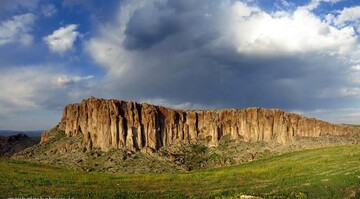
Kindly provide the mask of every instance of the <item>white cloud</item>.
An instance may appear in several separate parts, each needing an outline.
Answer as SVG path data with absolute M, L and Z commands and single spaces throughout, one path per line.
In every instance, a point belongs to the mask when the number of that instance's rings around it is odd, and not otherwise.
M 251 15 L 239 17 L 239 13 L 249 13 L 255 9 L 242 4 L 242 10 L 248 10 L 246 12 L 235 9 L 240 2 L 236 2 L 233 7 L 232 24 L 228 24 L 231 29 L 227 34 L 232 34 L 229 38 L 234 39 L 236 47 L 240 53 L 263 54 L 298 53 L 319 52 L 329 54 L 345 54 L 352 51 L 357 41 L 356 35 L 352 27 L 346 27 L 339 29 L 328 24 L 312 13 L 308 10 L 300 8 L 291 13 L 273 16 L 263 11 L 259 11 Z
M 173 102 L 170 100 L 162 98 L 156 98 L 156 97 L 154 98 L 140 99 L 139 102 L 148 103 L 150 104 L 162 106 L 174 109 L 187 110 L 199 110 L 210 109 L 213 108 L 205 105 L 188 102 L 178 103 Z
M 300 8 L 308 9 L 309 10 L 313 10 L 319 7 L 319 6 L 322 2 L 331 3 L 333 4 L 341 1 L 345 1 L 343 0 L 310 0 L 312 1 L 308 4 Z
M 333 20 L 334 24 L 340 27 L 346 26 L 347 25 L 351 25 L 356 28 L 359 33 L 360 31 L 360 6 L 354 6 L 356 7 L 344 8 L 343 10 L 339 11 L 339 15 L 336 17 L 332 17 L 334 18 Z
M 360 109 L 358 108 L 341 108 L 339 109 L 327 109 L 307 110 L 301 111 L 301 114 L 309 117 L 313 117 L 319 119 L 335 123 L 342 124 L 360 124 Z
M 354 71 L 359 71 L 360 73 L 360 63 L 359 65 L 355 65 L 350 68 Z
M 48 109 L 53 110 L 62 109 L 64 105 L 70 101 L 80 100 L 81 98 L 86 97 L 89 91 L 89 86 L 88 81 L 83 80 L 89 80 L 93 78 L 92 76 L 83 77 L 74 75 L 75 76 L 68 75 L 64 72 L 59 71 L 56 68 L 48 66 L 27 66 L 25 67 L 19 67 L 9 68 L 1 71 L 0 86 L 1 90 L 0 95 L 0 114 L 18 112 L 18 111 L 41 110 Z M 74 93 L 77 93 L 75 97 Z
M 356 6 L 356 7 L 347 8 L 343 9 L 334 21 L 336 25 L 343 25 L 347 22 L 350 22 L 359 21 L 360 17 L 360 6 Z
M 59 29 L 53 32 L 54 33 L 43 38 L 43 39 L 48 45 L 51 51 L 62 54 L 63 53 L 73 48 L 73 45 L 79 35 L 79 32 L 77 31 L 76 30 L 78 26 L 74 24 L 67 25 L 69 26 L 59 28 Z
M 114 75 L 123 73 L 126 68 L 131 65 L 131 55 L 126 52 L 121 46 L 118 41 L 110 41 L 113 39 L 109 39 L 111 40 L 92 38 L 86 45 L 86 50 L 91 54 L 94 61 L 98 63 L 109 71 L 110 74 Z M 109 32 L 111 32 L 110 29 Z
M 133 55 L 129 54 L 122 46 L 123 41 L 124 43 L 125 36 L 124 34 L 127 28 L 127 24 L 134 13 L 138 9 L 148 4 L 152 4 L 152 1 L 145 1 L 137 0 L 130 3 L 126 3 L 121 6 L 120 11 L 116 19 L 115 25 L 111 23 L 107 24 L 101 24 L 99 28 L 100 33 L 102 37 L 92 38 L 85 46 L 87 52 L 91 55 L 95 62 L 106 68 L 112 76 L 117 76 L 125 73 L 129 66 L 133 65 Z M 72 2 L 71 0 L 68 2 Z
M 57 9 L 56 8 L 53 4 L 48 4 L 50 5 L 43 5 L 41 8 L 41 10 L 44 16 L 46 17 L 50 17 L 56 14 L 57 13 Z
M 360 109 L 354 108 L 344 108 L 340 109 L 324 109 L 304 110 L 289 110 L 289 112 L 298 114 L 319 119 L 330 122 L 341 124 L 360 124 Z
M 360 87 L 354 87 L 352 88 L 345 88 L 341 89 L 341 95 L 345 97 L 360 97 Z
M 33 36 L 29 33 L 31 33 L 33 29 L 32 27 L 35 21 L 35 15 L 28 13 L 29 14 L 17 15 L 8 20 L 0 22 L 0 46 L 3 45 L 10 43 L 20 43 L 24 45 L 28 45 L 32 43 L 33 39 Z
M 277 6 L 280 7 L 282 6 L 287 7 L 291 6 L 292 4 L 286 0 L 277 0 L 276 3 Z
M 246 4 L 245 4 L 241 2 L 235 2 L 232 6 L 231 10 L 235 16 L 234 17 L 238 19 L 240 19 L 246 17 L 251 17 L 252 14 L 256 14 L 262 11 L 259 8 L 255 7 L 251 7 Z
M 72 84 L 85 80 L 89 80 L 93 78 L 95 76 L 87 76 L 83 77 L 79 76 L 59 76 L 57 79 L 57 84 L 62 87 L 66 86 L 70 84 Z
M 16 111 L 37 108 L 38 104 L 32 99 L 35 97 L 40 97 L 43 90 L 47 90 L 57 88 L 53 81 L 54 76 L 53 72 L 46 67 L 39 67 L 25 67 L 8 69 L 4 71 L 2 71 L 0 81 L 0 87 L 2 88 L 2 92 L 0 94 L 0 100 L 7 101 L 13 105 L 17 109 L 13 109 L 13 107 L 9 106 L 9 110 L 1 110 L 4 111 Z
M 351 85 L 360 86 L 360 65 L 355 65 L 350 68 L 349 79 L 348 81 Z

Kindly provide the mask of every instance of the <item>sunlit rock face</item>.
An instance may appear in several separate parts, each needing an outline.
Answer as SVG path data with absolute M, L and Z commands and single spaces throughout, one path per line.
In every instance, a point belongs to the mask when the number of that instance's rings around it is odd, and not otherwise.
M 169 109 L 161 106 L 150 105 L 145 103 L 128 102 L 120 100 L 110 99 L 111 100 L 99 99 L 91 97 L 77 104 L 70 104 L 65 107 L 62 118 L 58 128 L 65 131 L 67 136 L 72 136 L 83 134 L 85 141 L 89 147 L 96 147 L 106 151 L 110 149 L 126 148 L 133 150 L 139 150 L 149 147 L 156 150 L 164 146 L 169 146 L 176 143 L 188 143 L 195 142 L 200 139 L 208 140 L 208 146 L 217 146 L 220 139 L 224 137 L 235 141 L 256 142 L 261 141 L 288 144 L 292 142 L 295 137 L 318 137 L 326 134 L 337 135 L 344 135 L 353 133 L 353 128 L 343 125 L 336 125 L 325 122 L 276 109 L 253 108 L 239 109 L 186 111 Z

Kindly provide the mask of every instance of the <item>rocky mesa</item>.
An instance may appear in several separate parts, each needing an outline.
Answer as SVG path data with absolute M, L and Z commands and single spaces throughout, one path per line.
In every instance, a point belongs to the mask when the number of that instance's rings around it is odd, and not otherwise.
M 83 135 L 86 144 L 88 148 L 99 148 L 105 151 L 124 148 L 132 150 L 140 150 L 144 148 L 150 148 L 157 150 L 164 146 L 170 146 L 177 143 L 191 143 L 200 140 L 207 140 L 207 146 L 216 146 L 220 139 L 229 139 L 235 141 L 256 142 L 260 141 L 269 142 L 274 142 L 286 145 L 290 143 L 297 137 L 318 137 L 324 135 L 346 135 L 351 134 L 355 131 L 352 127 L 345 125 L 337 125 L 292 113 L 288 113 L 278 109 L 251 108 L 241 109 L 209 110 L 191 110 L 187 111 L 170 109 L 160 106 L 151 105 L 144 103 L 129 102 L 120 100 L 112 99 L 107 100 L 91 97 L 79 103 L 67 105 L 64 110 L 62 118 L 57 128 L 64 131 L 67 136 L 72 136 Z M 44 133 L 41 142 L 46 142 L 48 134 Z

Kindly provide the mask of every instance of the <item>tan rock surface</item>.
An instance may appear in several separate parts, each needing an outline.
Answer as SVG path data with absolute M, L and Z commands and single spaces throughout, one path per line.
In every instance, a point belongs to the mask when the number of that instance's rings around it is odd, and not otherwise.
M 221 138 L 226 137 L 236 141 L 256 142 L 261 141 L 285 144 L 291 143 L 295 137 L 317 137 L 328 134 L 331 135 L 344 135 L 353 133 L 354 128 L 344 125 L 337 125 L 291 113 L 287 113 L 281 110 L 275 109 L 253 108 L 241 109 L 211 110 L 187 111 L 169 109 L 164 107 L 112 99 L 108 100 L 95 98 L 91 97 L 78 104 L 71 104 L 66 106 L 60 123 L 58 128 L 65 131 L 67 136 L 72 136 L 83 134 L 86 143 L 89 148 L 94 147 L 99 148 L 106 151 L 112 148 L 128 148 L 132 150 L 139 150 L 149 147 L 156 150 L 164 146 L 168 146 L 177 143 L 187 143 L 194 142 L 198 139 L 210 139 L 209 146 L 216 146 Z

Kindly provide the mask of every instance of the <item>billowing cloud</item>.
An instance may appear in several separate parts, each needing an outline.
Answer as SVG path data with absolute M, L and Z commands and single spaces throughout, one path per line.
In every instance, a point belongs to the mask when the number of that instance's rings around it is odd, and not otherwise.
M 59 29 L 54 31 L 52 34 L 45 37 L 43 39 L 47 44 L 51 51 L 62 54 L 63 53 L 73 48 L 73 45 L 79 35 L 79 31 L 76 31 L 77 27 L 77 25 L 73 24 L 71 24 L 64 27 L 59 28 Z
M 311 10 L 300 7 L 291 12 L 269 13 L 254 5 L 238 1 L 157 1 L 133 1 L 122 4 L 117 20 L 101 26 L 98 36 L 89 41 L 86 48 L 95 61 L 100 64 L 108 71 L 107 76 L 110 80 L 106 85 L 116 97 L 136 100 L 153 99 L 173 106 L 190 103 L 202 107 L 216 108 L 257 106 L 282 108 L 287 110 L 296 109 L 310 110 L 318 108 L 341 107 L 345 101 L 349 105 L 356 104 L 356 86 L 347 80 L 354 74 L 352 70 L 354 54 L 358 49 L 358 37 L 352 26 L 336 27 L 317 16 Z M 348 95 L 343 93 L 344 88 L 348 89 Z M 335 3 L 337 1 L 322 1 Z
M 358 9 L 355 3 L 341 2 L 337 0 L 308 0 L 307 3 L 284 0 L 265 1 L 249 0 L 181 0 L 152 0 L 110 1 L 106 4 L 88 0 L 64 0 L 60 4 L 49 1 L 30 0 L 23 4 L 18 0 L 5 0 L 0 2 L 0 117 L 18 118 L 34 110 L 39 116 L 42 111 L 59 111 L 65 104 L 79 101 L 83 98 L 91 95 L 106 98 L 117 98 L 158 104 L 180 109 L 193 109 L 240 108 L 254 106 L 281 108 L 289 111 L 294 110 L 306 115 L 335 122 L 348 123 L 360 122 L 358 115 L 360 95 L 360 50 L 359 40 L 360 27 Z M 8 120 L 0 120 L 0 126 L 6 124 Z M 86 54 L 77 47 L 84 46 Z M 83 45 L 78 45 L 79 36 Z M 96 78 L 88 75 L 96 73 Z M 345 4 L 354 6 L 344 8 Z M 66 54 L 72 56 L 57 56 Z
M 338 25 L 343 25 L 347 22 L 352 22 L 359 21 L 360 17 L 360 6 L 356 6 L 354 7 L 346 8 L 341 11 L 340 12 L 339 16 L 335 19 L 335 24 Z
M 36 17 L 32 14 L 31 13 L 27 13 L 27 14 L 18 15 L 14 16 L 10 19 L 1 22 L 0 25 L 0 46 L 10 43 L 19 43 L 24 45 L 28 45 L 32 43 L 33 39 L 33 37 L 31 34 Z
M 80 82 L 64 87 L 58 85 L 57 78 L 66 74 L 66 71 L 62 71 L 58 65 L 57 68 L 50 66 L 38 66 L 28 66 L 24 67 L 14 66 L 1 69 L 0 80 L 0 86 L 1 90 L 0 95 L 0 129 L 28 130 L 45 129 L 53 127 L 61 119 L 61 112 L 65 104 L 78 101 L 82 98 L 87 97 L 89 93 L 86 93 L 89 88 L 87 82 Z
M 355 6 L 353 7 L 345 8 L 339 12 L 337 16 L 331 15 L 329 15 L 332 20 L 334 23 L 336 25 L 340 27 L 345 27 L 343 26 L 351 25 L 355 27 L 358 33 L 359 31 L 360 33 L 360 6 Z
M 324 22 L 306 9 L 298 9 L 292 13 L 277 15 L 273 16 L 262 11 L 251 11 L 255 9 L 237 1 L 233 6 L 233 14 L 232 18 L 233 22 L 228 37 L 234 40 L 237 48 L 240 53 L 263 54 L 279 54 L 320 52 L 324 54 L 345 54 L 352 51 L 356 42 L 356 36 L 352 27 L 346 27 L 339 29 Z
M 87 77 L 65 75 L 65 71 L 61 72 L 50 66 L 28 66 L 26 67 L 14 67 L 2 70 L 0 81 L 0 86 L 1 90 L 0 95 L 0 114 L 11 113 L 21 111 L 37 110 L 41 109 L 60 110 L 68 101 L 75 101 L 88 96 L 88 91 L 91 85 L 85 80 L 90 80 L 93 76 L 85 76 Z

